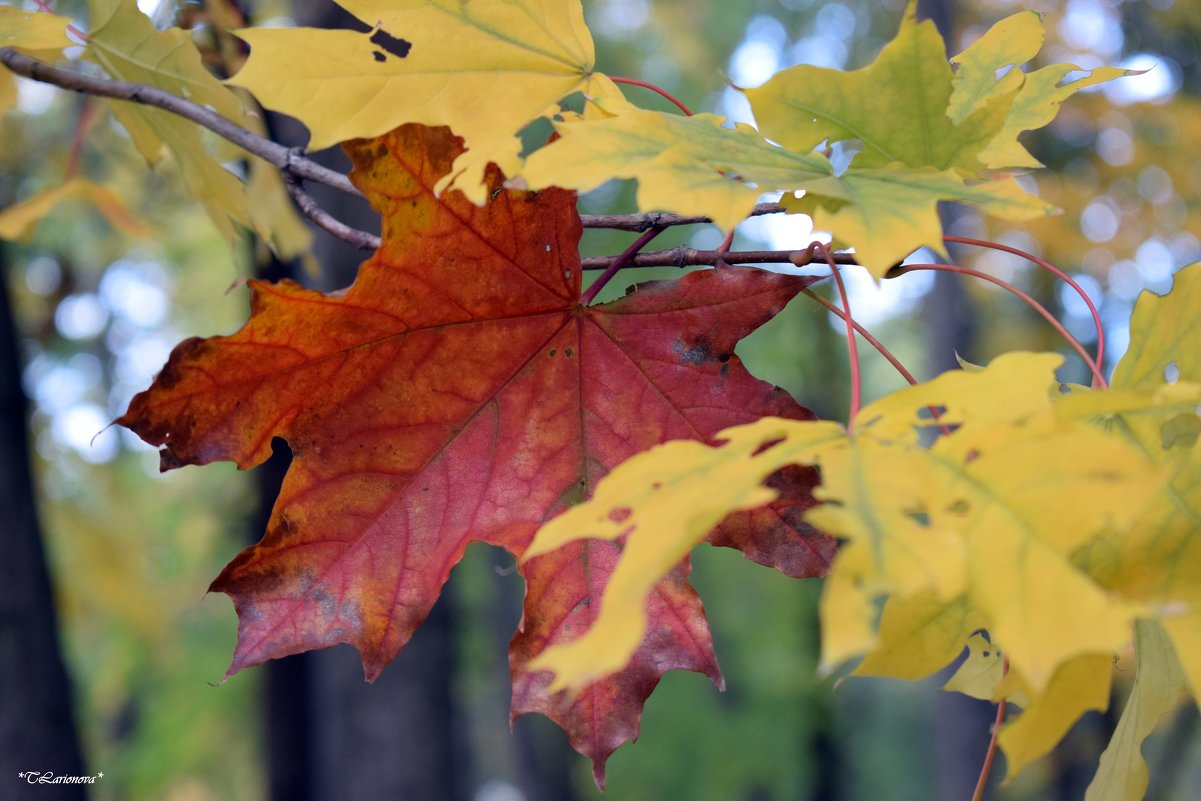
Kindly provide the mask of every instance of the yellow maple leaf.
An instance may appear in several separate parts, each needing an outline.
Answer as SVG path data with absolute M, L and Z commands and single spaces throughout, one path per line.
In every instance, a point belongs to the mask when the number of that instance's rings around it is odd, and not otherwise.
M 519 174 L 526 187 L 537 189 L 553 185 L 588 191 L 613 178 L 638 179 L 637 204 L 642 211 L 656 210 L 711 217 L 719 227 L 729 230 L 746 217 L 762 192 L 798 188 L 816 179 L 833 178 L 834 168 L 824 157 L 788 151 L 768 142 L 751 128 L 724 126 L 725 118 L 703 113 L 688 117 L 624 106 L 615 114 L 589 115 L 556 125 L 561 138 L 529 155 Z M 848 200 L 836 183 L 826 187 L 826 191 Z
M 252 48 L 247 63 L 231 82 L 251 90 L 266 107 L 295 116 L 310 128 L 314 150 L 350 139 L 377 136 L 408 122 L 447 126 L 464 139 L 468 150 L 438 187 L 457 186 L 476 202 L 484 200 L 483 169 L 491 160 L 509 174 L 516 172 L 520 147 L 517 131 L 555 107 L 558 100 L 578 90 L 599 97 L 617 93 L 616 87 L 595 69 L 594 49 L 579 0 L 477 0 L 469 4 L 453 0 L 340 0 L 340 5 L 373 28 L 370 32 L 306 29 L 247 29 L 238 33 Z
M 1085 801 L 1140 801 L 1148 785 L 1148 771 L 1140 750 L 1143 742 L 1156 727 L 1163 716 L 1178 703 L 1184 686 L 1183 676 L 1171 643 L 1160 624 L 1153 621 L 1138 621 L 1135 630 L 1135 648 L 1137 664 L 1134 686 L 1110 743 L 1102 754 L 1098 770 L 1085 795 Z
M 978 153 L 978 157 L 989 169 L 1010 168 L 1036 168 L 1044 166 L 1016 139 L 1021 132 L 1044 127 L 1055 118 L 1062 103 L 1073 94 L 1082 89 L 1132 74 L 1131 70 L 1109 67 L 1100 67 L 1090 70 L 1082 70 L 1074 64 L 1061 63 L 1051 65 L 1027 74 L 997 135 Z M 1072 80 L 1066 80 L 1070 74 L 1087 73 Z
M 132 0 L 89 0 L 92 24 L 86 56 L 101 65 L 115 79 L 148 84 L 209 107 L 236 123 L 243 117 L 240 101 L 205 69 L 188 33 L 177 28 L 159 32 Z M 234 222 L 246 226 L 249 221 L 240 180 L 221 165 L 205 146 L 201 129 L 191 122 L 166 111 L 131 102 L 110 100 L 113 113 L 129 132 L 137 148 L 150 164 L 155 165 L 167 151 L 171 153 L 189 190 L 203 206 L 228 242 L 235 236 Z
M 1135 609 L 1105 591 L 1071 563 L 1071 552 L 1103 530 L 1124 530 L 1165 478 L 1130 443 L 1089 423 L 1055 415 L 1057 356 L 1009 354 L 979 372 L 955 372 L 887 397 L 863 409 L 851 435 L 833 424 L 766 419 L 719 433 L 726 444 L 713 448 L 693 442 L 664 444 L 617 468 L 600 483 L 593 498 L 548 523 L 536 536 L 528 554 L 541 553 L 577 538 L 629 536 L 623 556 L 602 601 L 596 625 L 579 640 L 542 653 L 535 665 L 556 671 L 556 686 L 577 688 L 624 664 L 642 629 L 645 592 L 726 513 L 768 501 L 774 494 L 760 482 L 787 464 L 814 464 L 822 470 L 823 483 L 814 495 L 825 502 L 806 518 L 847 541 L 831 571 L 823 604 L 823 667 L 882 646 L 872 626 L 872 606 L 881 596 L 937 598 L 957 605 L 963 595 L 1034 693 L 1041 693 L 1060 665 L 1082 654 L 1109 653 L 1127 643 Z M 958 427 L 925 449 L 917 431 L 937 424 L 920 414 L 928 405 L 947 409 L 942 423 Z M 876 657 L 873 669 L 888 671 L 888 659 Z
M 951 58 L 950 62 L 958 67 L 952 82 L 953 87 L 946 112 L 956 126 L 990 100 L 1009 94 L 1022 85 L 1024 76 L 1017 67 L 1033 58 L 1041 49 L 1045 34 L 1040 15 L 1032 10 L 1011 15 L 997 23 L 961 53 Z M 998 79 L 997 72 L 1006 68 L 1010 68 Z
M 943 686 L 944 690 L 958 692 L 982 700 L 993 700 L 997 690 L 1005 675 L 1005 667 L 1003 653 L 982 633 L 978 632 L 971 635 L 966 642 L 968 654 L 965 660 Z
M 1113 657 L 1106 653 L 1086 653 L 1075 656 L 1059 665 L 1043 690 L 1035 693 L 1026 687 L 1017 673 L 1011 673 L 999 691 L 1009 697 L 1020 695 L 1022 712 L 1001 729 L 999 743 L 1005 753 L 1008 777 L 1013 777 L 1029 763 L 1049 752 L 1085 712 L 1094 710 L 1103 712 L 1108 708 L 1113 670 Z

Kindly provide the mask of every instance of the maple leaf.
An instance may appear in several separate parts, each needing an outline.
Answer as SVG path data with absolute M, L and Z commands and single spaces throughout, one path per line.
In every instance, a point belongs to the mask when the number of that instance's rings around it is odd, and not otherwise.
M 983 107 L 989 100 L 1006 95 L 1022 85 L 1024 76 L 1017 67 L 1033 58 L 1041 49 L 1045 34 L 1038 12 L 1027 11 L 1014 14 L 998 22 L 962 52 L 949 60 L 958 67 L 952 81 L 952 92 L 945 112 L 957 126 L 974 110 Z
M 1085 801 L 1138 801 L 1143 798 L 1148 784 L 1148 770 L 1141 754 L 1141 745 L 1157 726 L 1163 716 L 1177 705 L 1185 688 L 1185 680 L 1172 645 L 1162 626 L 1154 621 L 1138 621 L 1135 626 L 1135 651 L 1137 663 L 1134 685 L 1110 743 L 1102 754 L 1097 773 L 1086 791 Z
M 467 151 L 437 186 L 439 191 L 452 183 L 478 203 L 485 199 L 484 170 L 492 162 L 511 174 L 518 165 L 519 129 L 551 110 L 559 100 L 578 90 L 597 96 L 620 95 L 610 80 L 594 71 L 594 49 L 579 0 L 477 0 L 470 4 L 449 0 L 340 0 L 340 5 L 374 29 L 368 32 L 308 29 L 249 29 L 237 34 L 252 46 L 249 60 L 231 82 L 251 90 L 264 105 L 302 120 L 312 132 L 311 148 L 320 149 L 352 138 L 377 136 L 405 122 L 448 126 L 466 141 Z
M 540 524 L 562 507 L 586 497 L 607 470 L 644 448 L 670 438 L 708 438 L 727 425 L 767 414 L 809 418 L 785 393 L 751 377 L 732 352 L 738 339 L 765 321 L 813 279 L 740 269 L 700 271 L 676 281 L 641 284 L 622 300 L 596 307 L 580 306 L 579 222 L 573 192 L 503 192 L 499 170 L 490 171 L 492 201 L 479 208 L 456 191 L 437 198 L 434 188 L 463 148 L 448 130 L 409 125 L 378 140 L 351 143 L 355 180 L 383 215 L 383 244 L 345 293 L 321 294 L 290 283 L 252 282 L 252 318 L 233 336 L 181 342 L 150 390 L 136 396 L 120 422 L 163 449 L 163 468 L 228 459 L 246 468 L 267 458 L 273 435 L 287 439 L 294 456 L 263 541 L 234 558 L 212 585 L 232 597 L 239 614 L 239 639 L 229 672 L 290 653 L 347 642 L 358 648 L 369 680 L 398 653 L 427 614 L 469 541 L 486 541 L 520 555 Z M 651 610 L 656 619 L 628 669 L 573 699 L 548 693 L 549 674 L 532 673 L 527 661 L 544 647 L 570 637 L 595 617 L 597 593 L 618 553 L 613 543 L 592 543 L 524 563 L 528 584 L 524 620 L 512 647 L 514 714 L 542 710 L 566 728 L 573 745 L 593 759 L 599 782 L 609 753 L 636 733 L 642 704 L 665 670 L 680 666 L 720 679 L 699 600 L 686 581 L 686 561 L 655 588 Z M 833 542 L 800 522 L 815 476 L 807 471 L 788 475 L 775 506 L 730 518 L 712 538 L 793 575 L 821 575 L 833 556 Z
M 235 123 L 243 117 L 240 100 L 205 69 L 188 32 L 175 28 L 159 32 L 132 0 L 89 0 L 92 25 L 85 54 L 116 79 L 148 84 L 209 107 Z M 165 150 L 172 154 L 188 189 L 204 207 L 226 241 L 232 241 L 235 233 L 234 223 L 248 225 L 248 215 L 240 181 L 214 158 L 205 147 L 201 129 L 189 121 L 164 110 L 127 101 L 110 100 L 113 114 L 129 132 L 137 149 L 152 166 L 160 161 Z
M 1062 360 L 1052 355 L 1009 354 L 978 372 L 952 371 L 931 382 L 896 392 L 861 410 L 851 435 L 834 423 L 764 420 L 720 432 L 725 444 L 667 443 L 637 456 L 602 480 L 592 500 L 575 506 L 542 528 L 527 553 L 539 553 L 581 537 L 613 537 L 629 532 L 622 560 L 605 594 L 597 635 L 547 650 L 538 663 L 555 671 L 565 686 L 581 686 L 621 661 L 611 651 L 624 648 L 643 624 L 638 603 L 664 565 L 704 537 L 712 521 L 731 509 L 751 508 L 774 496 L 760 481 L 786 464 L 819 464 L 824 482 L 814 494 L 828 502 L 807 512 L 806 520 L 847 540 L 832 569 L 822 601 L 824 667 L 874 649 L 873 608 L 879 596 L 921 597 L 958 605 L 962 595 L 1009 656 L 1012 669 L 1034 693 L 1042 693 L 1060 665 L 1081 654 L 1111 653 L 1127 642 L 1135 610 L 1102 589 L 1070 562 L 1073 551 L 1106 530 L 1126 531 L 1142 506 L 1163 483 L 1163 476 L 1136 448 L 1092 425 L 1056 415 L 1053 370 Z M 956 428 L 925 449 L 917 432 L 934 424 L 919 414 L 932 405 L 945 409 L 939 423 Z M 962 634 L 966 610 L 953 616 Z
M 561 137 L 527 157 L 518 185 L 533 187 L 564 186 L 587 192 L 613 177 L 638 179 L 636 202 L 642 211 L 664 211 L 711 217 L 719 227 L 730 229 L 747 216 L 763 192 L 784 191 L 782 203 L 787 210 L 812 214 L 817 227 L 834 232 L 836 240 L 855 246 L 857 259 L 878 278 L 903 257 L 925 244 L 943 251 L 937 201 L 955 199 L 996 216 L 1020 221 L 1049 213 L 1054 207 L 1024 192 L 1013 179 L 1000 179 L 969 185 L 954 171 L 888 166 L 850 169 L 838 176 L 825 156 L 780 148 L 747 126 L 723 127 L 724 118 L 706 113 L 685 117 L 610 103 L 606 107 L 617 112 L 564 120 L 556 127 Z M 791 192 L 803 189 L 806 195 L 796 200 Z
M 790 149 L 808 151 L 824 141 L 859 140 L 864 148 L 853 160 L 855 167 L 880 166 L 898 162 L 909 167 L 954 170 L 967 177 L 979 177 L 985 168 L 1039 166 L 1016 141 L 1018 133 L 1050 123 L 1063 100 L 1082 88 L 1129 74 L 1127 70 L 1103 67 L 1092 71 L 1086 78 L 1060 85 L 1061 78 L 1080 69 L 1070 64 L 1056 64 L 1026 76 L 1016 66 L 1033 55 L 1031 44 L 1042 41 L 1042 22 L 1030 13 L 1003 19 L 978 42 L 949 62 L 944 56 L 945 43 L 931 20 L 917 22 L 917 2 L 910 0 L 897 35 L 868 67 L 849 72 L 805 65 L 784 69 L 758 88 L 745 90 L 761 132 Z M 1006 68 L 1012 68 L 999 80 L 992 76 Z M 958 75 L 952 70 L 951 62 L 962 64 Z

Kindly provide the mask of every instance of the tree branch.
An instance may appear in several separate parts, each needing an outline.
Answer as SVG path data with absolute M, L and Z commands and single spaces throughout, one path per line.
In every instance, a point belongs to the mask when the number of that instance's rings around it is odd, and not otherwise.
M 264 159 L 286 174 L 324 184 L 356 196 L 363 196 L 346 176 L 302 156 L 296 151 L 245 129 L 205 107 L 152 86 L 108 79 L 57 68 L 23 55 L 10 47 L 0 48 L 0 61 L 13 72 L 28 78 L 85 94 L 135 102 L 163 109 L 188 119 L 210 130 L 251 153 Z
M 300 148 L 290 148 L 241 127 L 208 108 L 153 86 L 109 79 L 58 68 L 24 55 L 8 46 L 0 49 L 0 63 L 18 75 L 84 94 L 134 102 L 163 109 L 196 123 L 275 166 L 284 177 L 287 190 L 304 214 L 322 229 L 360 249 L 369 250 L 380 247 L 379 237 L 346 225 L 322 209 L 315 200 L 300 184 L 300 180 L 312 180 L 356 196 L 363 196 L 346 175 L 318 164 L 302 155 Z M 636 267 L 667 266 L 713 266 L 721 259 L 728 263 L 790 263 L 796 258 L 797 251 L 748 251 L 722 254 L 716 251 L 705 251 L 681 246 L 673 249 L 640 253 L 625 266 Z M 615 215 L 581 215 L 584 228 L 604 228 L 640 232 L 675 226 L 710 223 L 709 217 L 656 212 L 643 214 Z M 595 257 L 583 260 L 583 268 L 593 270 L 609 268 L 616 257 Z M 749 217 L 784 212 L 778 203 L 763 203 L 754 207 Z M 854 265 L 853 256 L 835 253 L 835 262 Z
M 711 218 L 700 216 L 686 216 L 668 213 L 657 212 L 653 213 L 628 215 L 580 215 L 584 228 L 601 228 L 616 229 L 637 232 L 643 232 L 655 227 L 669 227 L 673 226 L 712 223 Z M 749 216 L 751 217 L 784 212 L 784 207 L 777 203 L 763 203 L 755 206 Z
M 668 266 L 673 267 L 702 266 L 715 266 L 720 260 L 730 264 L 773 263 L 787 263 L 802 265 L 818 261 L 825 263 L 824 259 L 805 256 L 806 250 L 756 251 L 739 251 L 722 253 L 716 250 L 700 250 L 684 246 L 669 249 L 639 253 L 625 266 L 632 267 L 645 267 Z M 606 269 L 617 257 L 603 256 L 582 259 L 582 267 L 586 270 Z M 854 265 L 858 263 L 852 254 L 832 252 L 831 256 L 836 264 Z
M 296 177 L 285 172 L 282 179 L 289 194 L 300 209 L 314 224 L 336 237 L 361 250 L 377 250 L 381 245 L 381 239 L 373 234 L 352 227 L 337 219 L 320 207 L 316 200 L 303 188 Z

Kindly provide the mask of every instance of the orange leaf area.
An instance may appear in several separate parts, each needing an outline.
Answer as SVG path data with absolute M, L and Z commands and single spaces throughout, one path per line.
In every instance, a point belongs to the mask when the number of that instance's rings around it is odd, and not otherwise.
M 498 545 L 519 556 L 543 521 L 590 494 L 599 477 L 631 455 L 671 438 L 708 439 L 725 427 L 771 415 L 805 419 L 812 416 L 782 391 L 752 377 L 733 353 L 737 340 L 767 320 L 813 279 L 745 269 L 712 270 L 640 285 L 617 302 L 581 307 L 580 223 L 573 193 L 556 189 L 534 193 L 500 190 L 502 176 L 493 168 L 491 201 L 479 208 L 452 191 L 437 199 L 432 189 L 463 149 L 449 130 L 409 125 L 376 140 L 351 142 L 355 181 L 383 216 L 383 244 L 348 290 L 328 296 L 291 283 L 250 282 L 252 317 L 232 336 L 181 342 L 151 388 L 135 397 L 120 422 L 162 449 L 163 469 L 230 459 L 244 469 L 267 459 L 272 437 L 286 438 L 294 455 L 263 540 L 236 556 L 210 588 L 231 595 L 239 616 L 238 642 L 228 673 L 287 654 L 349 642 L 359 650 L 369 681 L 395 657 L 430 611 L 452 569 L 472 540 Z M 547 645 L 572 639 L 589 626 L 619 546 L 585 541 L 567 553 L 548 554 L 523 566 L 528 588 L 523 622 L 511 648 L 515 714 L 542 711 L 564 727 L 577 750 L 593 758 L 599 783 L 607 755 L 637 732 L 642 705 L 666 669 L 694 669 L 721 681 L 700 601 L 687 581 L 687 563 L 666 579 L 651 600 L 652 626 L 629 667 L 574 697 L 546 695 L 549 673 L 529 674 L 523 666 Z M 834 542 L 799 523 L 817 477 L 799 469 L 774 477 L 784 494 L 772 507 L 731 516 L 710 539 L 798 577 L 826 573 Z

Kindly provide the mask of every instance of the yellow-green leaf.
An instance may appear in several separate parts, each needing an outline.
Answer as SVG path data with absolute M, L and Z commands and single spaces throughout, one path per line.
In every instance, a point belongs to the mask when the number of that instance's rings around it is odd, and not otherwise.
M 1141 753 L 1142 743 L 1157 726 L 1161 718 L 1178 703 L 1183 689 L 1183 676 L 1171 643 L 1161 625 L 1155 621 L 1141 620 L 1135 626 L 1135 646 L 1137 665 L 1134 686 L 1109 745 L 1102 754 L 1098 770 L 1085 795 L 1085 801 L 1141 801 L 1148 783 L 1147 767 Z
M 89 0 L 92 22 L 91 39 L 85 54 L 104 68 L 113 78 L 151 85 L 209 107 L 236 123 L 243 117 L 240 101 L 205 69 L 188 33 L 177 28 L 159 32 L 132 0 Z M 167 111 L 125 101 L 111 101 L 114 114 L 128 130 L 139 151 L 153 165 L 169 150 L 190 192 L 205 208 L 228 242 L 236 233 L 232 223 L 248 224 L 248 215 L 240 180 L 227 170 L 206 149 L 199 126 Z
M 22 239 L 29 235 L 38 221 L 45 217 L 56 205 L 69 200 L 85 200 L 104 216 L 113 227 L 130 237 L 142 237 L 148 233 L 148 227 L 134 216 L 120 199 L 108 188 L 80 178 L 74 178 L 10 206 L 0 211 L 0 239 Z
M 369 32 L 306 29 L 249 29 L 238 33 L 252 47 L 248 62 L 231 81 L 252 91 L 265 106 L 295 116 L 311 129 L 313 150 L 353 138 L 375 137 L 408 122 L 447 126 L 464 139 L 468 150 L 451 173 L 456 177 L 468 162 L 472 169 L 452 181 L 476 202 L 484 200 L 483 167 L 493 160 L 509 175 L 516 171 L 519 144 L 515 134 L 528 123 L 550 111 L 560 99 L 576 91 L 603 96 L 617 92 L 612 83 L 594 71 L 594 48 L 578 0 L 346 0 L 339 4 L 374 29 Z
M 996 691 L 1004 676 L 1004 659 L 1000 649 L 982 634 L 978 633 L 972 635 L 967 641 L 968 656 L 943 687 L 944 690 L 959 692 L 981 700 L 993 700 Z
M 786 196 L 782 202 L 786 209 L 812 214 L 816 228 L 831 231 L 839 242 L 855 248 L 856 259 L 877 278 L 882 278 L 891 267 L 919 248 L 928 247 L 944 255 L 943 232 L 937 206 L 939 201 L 956 201 L 976 207 L 991 215 L 1012 220 L 1026 220 L 1052 213 L 1054 207 L 1022 190 L 1014 179 L 1007 178 L 969 184 L 951 170 L 913 169 L 894 164 L 875 168 L 852 167 L 839 176 L 813 180 L 799 186 L 806 190 L 806 196 L 797 199 Z
M 896 38 L 887 44 L 872 64 L 851 72 L 804 65 L 782 70 L 760 87 L 745 91 L 762 134 L 792 150 L 809 151 L 823 141 L 861 140 L 864 149 L 853 161 L 855 167 L 880 166 L 896 162 L 912 168 L 957 169 L 976 176 L 984 166 L 976 156 L 1002 129 L 1012 95 L 998 96 L 970 114 L 957 126 L 946 113 L 951 100 L 953 72 L 946 58 L 944 41 L 931 21 L 916 21 L 916 2 L 909 3 Z
M 1114 371 L 1113 386 L 1130 388 L 1161 384 L 1165 379 L 1165 370 L 1174 362 L 1181 381 L 1201 382 L 1201 303 L 1201 261 L 1183 268 L 1176 273 L 1171 292 L 1163 297 L 1145 289 L 1138 298 L 1130 320 L 1131 337 L 1127 351 Z
M 628 536 L 625 550 L 601 603 L 600 621 L 574 644 L 542 653 L 538 666 L 559 672 L 556 687 L 577 687 L 624 664 L 642 631 L 646 591 L 727 513 L 774 498 L 760 482 L 787 464 L 816 464 L 824 482 L 814 494 L 826 503 L 809 512 L 806 519 L 847 541 L 832 568 L 823 602 L 823 667 L 885 645 L 898 652 L 895 639 L 879 644 L 872 629 L 872 607 L 881 596 L 931 596 L 959 604 L 965 581 L 967 604 L 1036 694 L 1043 691 L 1059 665 L 1080 655 L 1110 652 L 1125 645 L 1136 609 L 1109 593 L 1071 563 L 1072 552 L 1106 531 L 1124 531 L 1165 479 L 1132 444 L 1091 424 L 1055 416 L 1054 369 L 1061 357 L 1012 354 L 975 373 L 955 373 L 865 408 L 851 437 L 832 424 L 767 419 L 721 432 L 726 444 L 715 449 L 695 442 L 664 444 L 609 473 L 592 499 L 571 509 L 541 529 L 529 553 L 541 553 L 578 538 Z M 948 407 L 947 422 L 966 421 L 925 449 L 913 429 L 932 424 L 917 414 L 928 405 Z M 908 670 L 878 656 L 873 667 L 880 672 Z M 1008 386 L 1021 375 L 1022 387 Z
M 1051 750 L 1086 711 L 1103 711 L 1108 708 L 1113 667 L 1110 653 L 1077 655 L 1058 667 L 1044 691 L 1030 694 L 1023 705 L 1023 711 L 1000 731 L 999 743 L 1006 756 L 1008 777 L 1012 778 L 1028 764 Z
M 1009 94 L 1023 84 L 1023 75 L 1017 67 L 1033 58 L 1041 48 L 1044 38 L 1044 31 L 1041 16 L 1035 11 L 1024 11 L 1012 15 L 998 22 L 964 51 L 949 60 L 958 67 L 952 83 L 953 89 L 946 112 L 954 123 L 958 124 L 989 100 Z M 1007 67 L 1012 68 L 998 79 L 996 72 Z
M 557 128 L 562 137 L 530 155 L 520 173 L 527 187 L 537 189 L 553 185 L 587 191 L 612 178 L 638 179 L 637 202 L 640 211 L 668 211 L 688 215 L 710 216 L 723 229 L 730 229 L 749 214 L 760 194 L 767 191 L 799 188 L 816 179 L 833 178 L 834 169 L 824 157 L 794 152 L 772 145 L 751 129 L 722 127 L 725 118 L 703 113 L 690 117 L 631 108 L 612 116 L 561 123 Z M 824 185 L 827 192 L 839 193 L 843 190 L 835 184 Z
M 1079 90 L 1131 74 L 1130 70 L 1108 67 L 1099 67 L 1078 78 L 1069 79 L 1069 74 L 1083 71 L 1073 64 L 1060 63 L 1051 65 L 1027 74 L 1001 129 L 978 157 L 989 169 L 1008 168 L 1036 168 L 1044 166 L 1017 141 L 1018 135 L 1024 131 L 1040 128 L 1051 122 L 1066 99 Z

